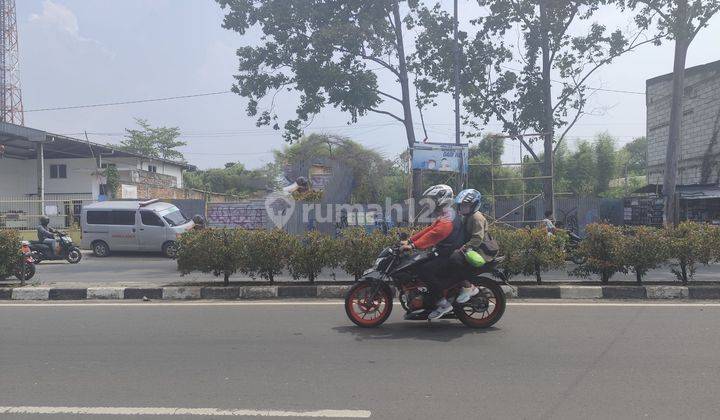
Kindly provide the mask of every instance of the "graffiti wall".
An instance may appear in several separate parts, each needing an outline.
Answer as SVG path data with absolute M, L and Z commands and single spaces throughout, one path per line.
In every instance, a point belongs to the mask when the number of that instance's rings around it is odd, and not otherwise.
M 226 203 L 209 203 L 207 211 L 207 219 L 209 227 L 245 228 L 243 229 L 264 229 L 268 227 L 269 219 L 263 201 L 247 201 L 249 202 Z

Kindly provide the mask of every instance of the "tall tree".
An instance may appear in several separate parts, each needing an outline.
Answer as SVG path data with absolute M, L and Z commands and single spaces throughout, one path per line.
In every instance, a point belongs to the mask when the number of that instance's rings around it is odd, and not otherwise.
M 143 155 L 152 158 L 159 158 L 173 160 L 184 160 L 184 155 L 176 149 L 186 145 L 186 143 L 177 139 L 181 134 L 178 127 L 153 127 L 144 119 L 135 119 L 139 129 L 126 129 L 126 137 L 120 142 L 120 147 L 125 150 Z
M 284 123 L 284 137 L 289 143 L 301 137 L 303 130 L 324 107 L 331 106 L 348 113 L 352 124 L 369 112 L 385 115 L 403 124 L 408 146 L 412 147 L 416 141 L 413 120 L 413 109 L 415 99 L 411 94 L 407 59 L 405 49 L 406 21 L 419 0 L 386 0 L 368 1 L 346 0 L 216 0 L 227 12 L 223 26 L 243 34 L 258 28 L 262 33 L 259 45 L 238 48 L 239 68 L 233 91 L 249 99 L 247 111 L 250 116 L 257 116 L 257 125 L 270 125 L 279 130 L 280 126 L 275 106 L 276 95 L 283 90 L 294 91 L 301 94 L 295 117 Z M 378 79 L 379 72 L 388 72 L 396 80 L 392 86 L 381 86 Z M 263 111 L 259 110 L 259 100 L 270 96 L 269 105 Z
M 645 175 L 647 170 L 647 149 L 648 145 L 646 136 L 642 136 L 634 139 L 621 148 L 627 153 L 627 165 L 628 173 L 632 175 Z
M 463 52 L 461 86 L 467 122 L 478 129 L 492 120 L 501 122 L 505 132 L 517 138 L 536 162 L 543 164 L 543 176 L 548 177 L 542 185 L 547 209 L 552 211 L 553 181 L 553 153 L 585 111 L 588 98 L 593 92 L 586 83 L 595 72 L 618 57 L 642 44 L 655 41 L 643 38 L 642 31 L 627 37 L 620 29 L 610 31 L 603 24 L 591 21 L 597 9 L 613 0 L 477 0 L 480 6 L 488 9 L 490 15 L 473 20 L 478 30 L 471 40 L 466 33 L 459 34 Z M 439 4 L 432 8 L 420 8 L 416 22 L 422 28 L 416 43 L 416 55 L 423 63 L 412 68 L 419 75 L 418 86 L 430 101 L 440 92 L 446 90 L 452 74 L 452 29 L 453 18 Z M 531 148 L 531 141 L 521 136 L 529 132 L 542 133 L 544 159 Z M 559 84 L 559 92 L 553 94 L 552 83 Z
M 625 5 L 638 11 L 635 20 L 640 27 L 647 28 L 655 25 L 661 37 L 675 42 L 671 107 L 670 112 L 669 134 L 666 152 L 666 164 L 663 183 L 663 194 L 665 198 L 665 225 L 677 225 L 679 215 L 676 199 L 676 191 L 680 137 L 682 121 L 686 58 L 689 47 L 700 30 L 707 26 L 710 19 L 720 11 L 720 0 L 625 0 Z
M 598 170 L 595 178 L 596 182 L 595 189 L 595 194 L 601 194 L 605 192 L 609 189 L 611 180 L 615 178 L 616 172 L 616 160 L 615 139 L 607 133 L 603 133 L 596 136 L 595 147 L 595 159 Z

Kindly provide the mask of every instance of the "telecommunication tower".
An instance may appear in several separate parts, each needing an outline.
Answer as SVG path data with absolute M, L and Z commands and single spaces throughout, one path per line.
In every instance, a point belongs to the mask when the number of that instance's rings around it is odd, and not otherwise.
M 2 43 L 0 49 L 0 88 L 2 91 L 0 95 L 0 121 L 21 125 L 24 125 L 24 116 L 19 71 L 19 60 L 18 37 L 15 2 L 15 0 L 0 0 L 0 33 L 2 37 Z

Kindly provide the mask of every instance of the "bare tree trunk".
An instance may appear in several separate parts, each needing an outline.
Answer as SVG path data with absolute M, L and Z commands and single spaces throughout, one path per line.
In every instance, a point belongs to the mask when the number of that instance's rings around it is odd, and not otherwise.
M 666 164 L 663 183 L 663 192 L 665 203 L 664 221 L 666 226 L 676 226 L 679 220 L 679 214 L 676 197 L 676 192 L 680 138 L 682 122 L 686 56 L 690 41 L 689 35 L 683 27 L 682 33 L 677 34 L 675 43 L 672 98 L 670 117 L 669 134 L 666 153 Z M 683 23 L 687 21 L 687 0 L 678 0 L 678 21 Z
M 541 42 L 543 67 L 542 69 L 543 109 L 542 125 L 544 136 L 544 153 L 543 176 L 550 177 L 543 180 L 543 192 L 545 200 L 545 211 L 554 212 L 554 159 L 553 150 L 554 128 L 553 108 L 552 101 L 551 72 L 550 45 L 548 33 L 549 31 L 547 19 L 546 0 L 539 1 L 539 8 L 542 31 L 542 37 Z
M 399 7 L 399 1 L 393 1 L 393 15 L 394 25 L 397 47 L 399 80 L 401 87 L 402 97 L 403 117 L 408 146 L 412 148 L 416 141 L 414 130 L 412 111 L 412 103 L 409 88 L 409 82 L 407 65 L 404 47 L 403 24 L 400 14 Z M 422 188 L 420 172 L 412 170 L 412 185 L 413 197 L 416 198 L 422 193 Z

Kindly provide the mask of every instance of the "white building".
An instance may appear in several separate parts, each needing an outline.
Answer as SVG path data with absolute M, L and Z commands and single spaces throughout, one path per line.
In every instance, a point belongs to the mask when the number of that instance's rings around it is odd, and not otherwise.
M 162 159 L 147 157 L 108 146 L 52 134 L 37 130 L 0 122 L 0 196 L 37 196 L 43 194 L 78 194 L 91 195 L 94 200 L 104 193 L 102 186 L 105 182 L 102 169 L 114 164 L 121 176 L 121 180 L 134 185 L 149 176 L 163 179 L 168 188 L 183 188 L 183 171 L 192 167 L 188 164 Z
M 31 225 L 40 213 L 55 213 L 66 219 L 65 225 L 70 223 L 70 216 L 78 214 L 77 209 L 83 202 L 96 201 L 107 194 L 104 169 L 111 165 L 116 167 L 119 177 L 120 187 L 115 196 L 122 199 L 155 198 L 159 196 L 166 198 L 176 197 L 183 187 L 183 171 L 192 168 L 189 164 L 147 157 L 108 146 L 54 134 L 31 128 L 0 122 L 0 228 L 4 221 L 18 221 L 5 223 L 5 226 L 22 228 L 26 224 Z

